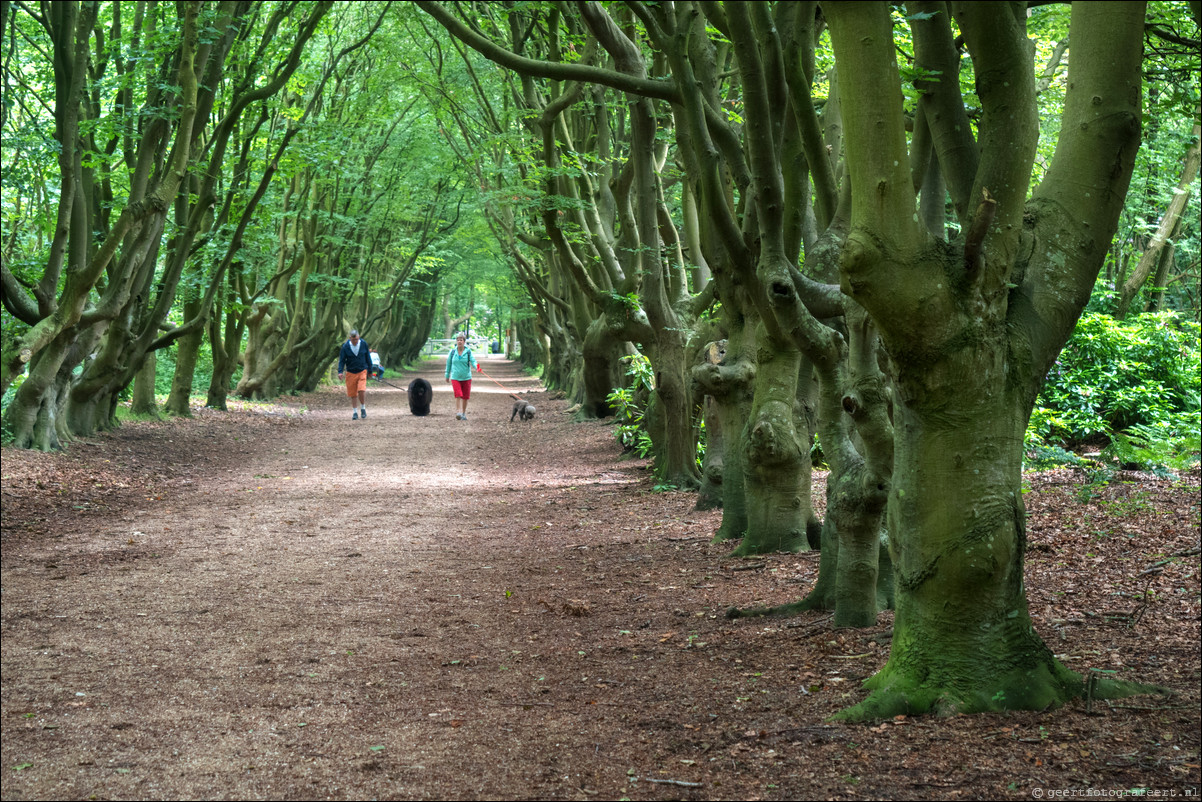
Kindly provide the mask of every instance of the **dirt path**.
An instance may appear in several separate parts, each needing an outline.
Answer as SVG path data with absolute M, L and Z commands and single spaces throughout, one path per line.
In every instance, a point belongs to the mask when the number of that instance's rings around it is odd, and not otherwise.
M 1056 650 L 1153 654 L 1117 665 L 1185 692 L 1184 701 L 1141 700 L 1148 710 L 1120 709 L 1089 717 L 1079 706 L 1052 713 L 892 722 L 876 727 L 829 725 L 823 718 L 861 695 L 858 683 L 887 657 L 888 614 L 873 631 L 833 632 L 822 614 L 789 621 L 726 621 L 727 606 L 794 601 L 814 579 L 817 555 L 781 556 L 735 565 L 709 540 L 720 514 L 693 512 L 689 493 L 653 493 L 643 464 L 620 460 L 607 425 L 571 422 L 563 403 L 535 393 L 539 414 L 530 424 L 509 423 L 511 399 L 493 383 L 478 377 L 467 421 L 457 421 L 438 365 L 432 366 L 434 413 L 411 417 L 402 391 L 371 385 L 367 421 L 352 422 L 345 398 L 328 389 L 264 413 L 201 413 L 196 420 L 130 425 L 59 456 L 4 452 L 2 765 L 3 798 L 609 798 L 656 799 L 1028 796 L 1032 787 L 1198 788 L 1198 559 L 1170 564 L 1169 586 L 1182 588 L 1135 630 L 1107 629 L 1094 638 L 1062 623 Z M 538 390 L 513 364 L 493 358 L 484 369 L 511 390 Z M 1197 538 L 1183 501 L 1180 522 L 1171 523 L 1155 548 Z M 1184 489 L 1160 488 L 1177 500 L 1197 491 L 1197 477 Z

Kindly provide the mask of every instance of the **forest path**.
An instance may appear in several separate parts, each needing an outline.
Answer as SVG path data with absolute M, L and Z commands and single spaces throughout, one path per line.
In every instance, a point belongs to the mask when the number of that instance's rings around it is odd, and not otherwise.
M 331 387 L 278 405 L 123 426 L 54 455 L 4 449 L 0 765 L 3 799 L 161 798 L 676 799 L 1029 798 L 1034 788 L 1197 790 L 1199 769 L 1199 565 L 1196 551 L 1146 576 L 1145 565 L 1197 546 L 1198 476 L 1112 484 L 1086 505 L 1073 475 L 1031 476 L 1028 573 L 1033 619 L 1054 650 L 1074 669 L 1101 667 L 1178 690 L 1177 700 L 1142 699 L 1087 715 L 1080 703 L 1052 712 L 887 721 L 875 727 L 829 723 L 828 716 L 863 697 L 859 681 L 881 668 L 888 654 L 891 613 L 871 629 L 835 631 L 818 611 L 787 620 L 726 620 L 726 607 L 795 602 L 816 579 L 816 553 L 729 560 L 730 544 L 710 544 L 721 512 L 696 513 L 691 492 L 655 492 L 644 462 L 621 460 L 608 423 L 571 421 L 564 402 L 533 391 L 536 419 L 511 423 L 508 392 L 477 375 L 467 421 L 457 421 L 441 361 L 421 367 L 436 392 L 431 416 L 413 417 L 402 390 L 371 383 L 366 421 L 352 421 L 345 394 Z M 538 389 L 513 363 L 489 357 L 483 369 L 510 390 Z M 1138 627 L 1110 623 L 1125 599 L 1143 600 Z
M 366 420 L 354 421 L 341 388 L 307 395 L 304 415 L 226 431 L 188 421 L 181 431 L 127 426 L 113 434 L 115 471 L 71 484 L 120 485 L 123 469 L 156 473 L 144 495 L 121 502 L 88 498 L 38 523 L 61 531 L 4 545 L 4 761 L 29 766 L 5 777 L 4 797 L 332 797 L 490 798 L 519 796 L 548 783 L 596 784 L 546 767 L 587 757 L 591 775 L 609 765 L 609 794 L 625 787 L 625 770 L 600 751 L 616 742 L 613 707 L 572 705 L 571 724 L 551 723 L 546 710 L 597 682 L 582 658 L 599 638 L 581 631 L 600 608 L 595 593 L 613 593 L 582 557 L 598 541 L 625 542 L 665 510 L 677 519 L 689 514 L 690 494 L 649 494 L 641 462 L 617 462 L 618 448 L 604 423 L 577 424 L 516 364 L 494 356 L 474 378 L 468 420 L 457 421 L 442 362 L 426 362 L 417 374 L 369 384 Z M 403 390 L 413 375 L 425 376 L 435 388 L 431 415 L 412 416 Z M 655 537 L 690 527 L 690 542 L 705 544 L 713 523 L 658 521 Z M 513 392 L 527 393 L 540 410 L 532 422 L 510 422 Z M 622 610 L 643 618 L 605 627 L 609 634 L 647 624 L 646 611 Z M 645 504 L 605 506 L 627 493 L 643 495 Z M 624 588 L 624 598 L 647 596 Z

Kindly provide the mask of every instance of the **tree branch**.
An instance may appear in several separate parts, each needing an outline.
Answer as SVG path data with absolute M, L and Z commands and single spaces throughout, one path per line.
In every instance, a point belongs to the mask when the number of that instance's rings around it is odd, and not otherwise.
M 971 204 L 988 187 L 997 204 L 988 213 L 995 215 L 994 226 L 986 235 L 990 240 L 989 253 L 999 272 L 996 283 L 1002 285 L 1007 280 L 1004 275 L 1012 266 L 1022 225 L 1023 211 L 1039 136 L 1039 125 L 1034 76 L 1034 48 L 1011 4 L 955 2 L 952 8 L 973 60 L 977 94 L 982 103 L 983 113 L 978 128 L 981 159 L 973 179 L 971 194 L 964 199 Z M 964 220 L 966 229 L 974 226 L 973 220 Z
M 1141 125 L 1141 79 L 1144 2 L 1093 2 L 1073 5 L 1069 37 L 1072 46 L 1068 85 L 1059 137 L 1052 164 L 1027 207 L 1033 225 L 1034 247 L 1021 287 L 1010 295 L 1011 342 L 1016 349 L 1030 350 L 1025 360 L 1034 379 L 1041 379 L 1063 346 L 1091 292 L 1121 214 L 1140 141 Z
M 41 319 L 37 304 L 29 296 L 21 285 L 18 278 L 13 274 L 5 263 L 0 262 L 0 285 L 2 285 L 2 297 L 4 308 L 15 317 L 30 326 L 36 325 Z
M 1164 251 L 1179 228 L 1189 199 L 1189 188 L 1198 174 L 1200 163 L 1200 140 L 1202 136 L 1202 127 L 1195 122 L 1191 136 L 1193 140 L 1185 158 L 1181 176 L 1155 235 L 1144 250 L 1135 269 L 1120 288 L 1116 317 L 1121 319 L 1126 316 L 1132 300 L 1157 266 Z
M 831 156 L 826 146 L 811 91 L 812 76 L 808 74 L 802 63 L 802 53 L 812 52 L 817 34 L 815 19 L 816 2 L 789 3 L 782 8 L 782 48 L 786 71 L 786 84 L 795 122 L 798 128 L 805 157 L 814 185 L 814 205 L 819 229 L 824 229 L 831 224 L 836 212 L 838 193 Z M 792 21 L 789 14 L 796 16 Z
M 493 62 L 524 75 L 561 80 L 572 80 L 605 85 L 611 88 L 647 97 L 680 103 L 679 95 L 674 86 L 666 81 L 638 77 L 584 64 L 556 63 L 523 57 L 505 49 L 472 29 L 448 12 L 442 4 L 433 0 L 415 0 L 415 4 L 441 24 L 451 34 Z
M 971 226 L 966 235 L 964 249 L 964 267 L 970 283 L 975 284 L 980 277 L 984 266 L 983 243 L 996 216 L 997 204 L 990 194 L 987 188 L 982 188 L 982 200 L 973 217 Z
M 1036 90 L 1037 94 L 1041 94 L 1049 88 L 1055 77 L 1058 68 L 1068 48 L 1069 43 L 1067 38 L 1057 41 L 1043 73 L 1036 84 Z
M 907 9 L 913 18 L 911 25 L 914 40 L 916 67 L 921 77 L 913 83 L 920 93 L 918 109 L 925 119 L 944 178 L 959 218 L 964 222 L 970 211 L 972 185 L 978 171 L 979 151 L 959 88 L 960 55 L 953 41 L 947 3 L 923 0 L 907 3 Z

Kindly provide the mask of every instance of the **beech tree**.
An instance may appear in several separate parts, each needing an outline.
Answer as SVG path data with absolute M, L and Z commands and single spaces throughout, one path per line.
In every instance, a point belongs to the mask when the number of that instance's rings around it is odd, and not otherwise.
M 189 333 L 201 331 L 227 264 L 221 261 L 209 279 L 209 289 L 184 310 L 186 318 L 178 327 L 166 324 L 189 262 L 193 273 L 205 274 L 203 263 L 193 258 L 196 242 L 212 225 L 230 139 L 244 113 L 253 118 L 259 112 L 253 105 L 272 97 L 284 86 L 300 62 L 304 47 L 332 4 L 328 1 L 314 4 L 299 22 L 296 36 L 286 51 L 271 53 L 274 35 L 290 14 L 286 6 L 277 7 L 265 22 L 259 42 L 246 42 L 257 27 L 251 5 L 228 3 L 218 8 L 213 24 L 220 37 L 200 50 L 207 57 L 202 90 L 198 94 L 198 118 L 206 124 L 194 127 L 192 150 L 204 152 L 192 158 L 194 168 L 173 203 L 172 235 L 157 234 L 165 251 L 161 270 L 152 257 L 129 276 L 128 300 L 104 330 L 96 354 L 86 361 L 81 375 L 73 381 L 66 408 L 67 425 L 74 434 L 86 434 L 112 425 L 119 396 L 150 354 Z M 271 65 L 271 78 L 259 87 L 255 81 L 273 55 L 279 62 Z M 236 44 L 257 46 L 250 54 L 230 53 Z M 219 92 L 227 79 L 232 85 L 228 97 Z M 227 74 L 227 61 L 233 62 L 234 74 Z M 242 213 L 254 214 L 253 202 Z
M 930 236 L 916 219 L 891 21 L 885 4 L 825 3 L 842 89 L 859 102 L 844 105 L 853 226 L 841 258 L 841 287 L 864 306 L 877 324 L 893 364 L 895 456 L 888 520 L 897 586 L 895 629 L 889 662 L 869 683 L 873 696 L 844 714 L 853 718 L 930 710 L 1042 709 L 1081 692 L 1081 678 L 1058 663 L 1030 624 L 1023 578 L 1026 539 L 1021 487 L 1022 439 L 1039 386 L 1087 302 L 1117 223 L 1139 143 L 1143 3 L 1102 2 L 1073 5 L 1067 94 L 1056 152 L 1042 181 L 1028 197 L 1039 131 L 1032 60 L 1023 4 L 949 4 L 972 60 L 982 113 L 975 142 L 972 128 L 957 124 L 965 104 L 954 86 L 923 96 L 935 149 L 963 234 L 949 242 Z M 951 44 L 951 19 L 944 13 L 913 21 L 931 35 L 917 38 L 920 67 Z
M 522 75 L 597 84 L 628 93 L 632 121 L 650 113 L 658 133 L 632 125 L 625 168 L 607 181 L 615 196 L 638 187 L 639 156 L 671 134 L 676 142 L 675 163 L 688 179 L 679 185 L 683 237 L 661 220 L 658 230 L 638 221 L 636 193 L 616 207 L 631 209 L 621 231 L 638 235 L 644 262 L 658 250 L 687 249 L 698 276 L 712 275 L 714 281 L 688 302 L 694 314 L 717 298 L 721 303 L 718 323 L 710 331 L 726 340 L 722 360 L 693 369 L 689 378 L 713 400 L 709 431 L 716 434 L 710 448 L 723 451 L 720 470 L 723 520 L 718 539 L 742 538 L 736 554 L 805 549 L 817 526 L 810 502 L 810 442 L 820 419 L 813 414 L 818 388 L 839 405 L 849 379 L 842 337 L 813 317 L 844 314 L 838 289 L 807 278 L 796 269 L 802 244 L 808 238 L 806 260 L 811 270 L 833 277 L 838 236 L 847 229 L 847 213 L 838 214 L 833 162 L 825 146 L 837 140 L 837 125 L 806 140 L 800 132 L 819 129 L 813 105 L 797 106 L 781 92 L 786 85 L 808 98 L 818 34 L 814 3 L 764 6 L 697 4 L 601 6 L 587 2 L 570 8 L 575 31 L 588 31 L 609 60 L 589 60 L 587 44 L 581 60 L 535 59 L 467 24 L 436 3 L 419 3 L 463 42 Z M 673 362 L 637 326 L 677 338 L 688 316 L 682 314 L 681 282 L 663 281 L 673 315 L 653 315 L 657 296 L 644 288 L 632 307 L 607 302 L 598 288 L 621 287 L 592 278 L 554 214 L 543 214 L 549 239 L 588 299 L 603 312 L 591 329 L 601 340 L 628 337 L 643 344 L 655 370 L 659 397 L 672 389 L 658 380 L 674 375 Z M 885 480 L 861 478 L 855 499 L 843 491 L 839 508 L 857 509 L 865 493 L 875 496 L 876 517 L 856 524 L 867 536 L 874 571 Z M 850 457 L 852 430 L 837 415 L 823 437 L 832 454 Z M 781 282 L 804 288 L 813 310 L 800 303 L 771 303 L 764 287 Z M 888 464 L 887 455 L 880 459 L 838 459 L 839 473 Z M 608 276 L 637 274 L 598 247 L 593 263 L 620 266 Z M 549 125 L 544 128 L 546 164 L 558 168 Z M 706 342 L 698 329 L 688 353 L 690 366 Z M 608 186 L 598 179 L 597 189 L 561 194 L 584 200 Z M 869 588 L 870 608 L 852 617 L 859 621 L 875 613 L 875 593 Z M 580 229 L 604 245 L 604 238 L 581 217 Z M 784 52 L 806 54 L 780 72 Z M 773 91 L 752 91 L 764 79 L 772 69 Z M 772 36 L 773 13 L 787 35 L 783 40 Z M 744 113 L 742 118 L 719 111 L 726 103 Z M 573 101 L 565 89 L 558 105 L 568 109 Z M 673 414 L 671 431 L 679 431 L 682 415 Z M 886 442 L 888 438 L 860 435 L 864 442 Z M 863 423 L 883 421 L 879 415 L 862 415 Z M 658 180 L 652 171 L 643 182 L 653 188 Z M 572 139 L 555 129 L 555 142 Z M 661 275 L 642 266 L 641 276 Z M 821 365 L 821 382 L 811 375 Z M 653 71 L 665 78 L 647 80 Z

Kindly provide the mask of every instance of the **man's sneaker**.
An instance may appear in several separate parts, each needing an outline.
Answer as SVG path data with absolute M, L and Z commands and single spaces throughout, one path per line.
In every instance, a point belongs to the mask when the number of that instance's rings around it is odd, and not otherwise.
M 353 413 L 352 420 L 358 420 L 359 416 L 358 412 L 354 412 L 356 413 Z
M 366 419 L 367 415 L 366 409 L 364 406 L 361 410 L 361 415 L 363 419 Z

